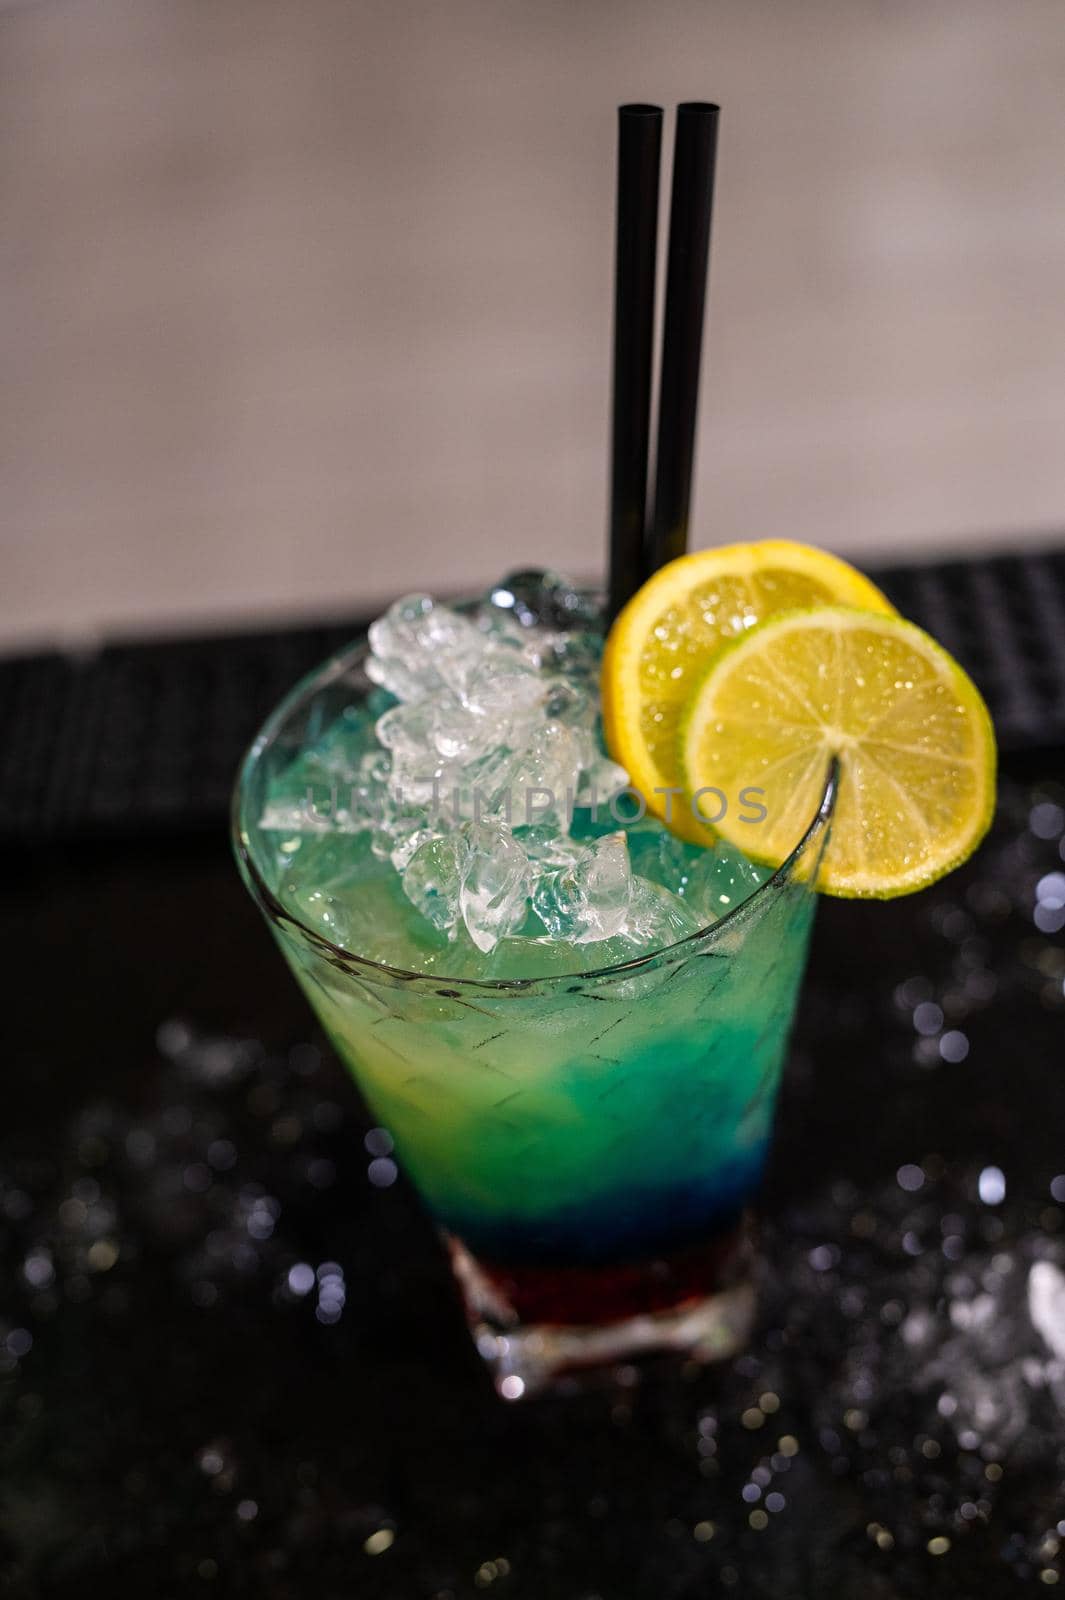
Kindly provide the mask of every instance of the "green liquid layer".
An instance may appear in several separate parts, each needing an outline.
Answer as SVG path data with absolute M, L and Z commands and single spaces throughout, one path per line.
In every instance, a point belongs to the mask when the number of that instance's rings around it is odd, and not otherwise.
M 765 1157 L 793 1003 L 805 955 L 813 899 L 794 888 L 736 930 L 731 951 L 687 955 L 646 974 L 549 986 L 545 995 L 447 989 L 426 994 L 377 988 L 322 965 L 306 949 L 286 944 L 286 952 L 319 1015 L 379 1121 L 391 1131 L 401 1158 L 438 1220 L 491 1260 L 559 1264 L 634 1258 L 709 1231 L 736 1215 L 757 1183 Z

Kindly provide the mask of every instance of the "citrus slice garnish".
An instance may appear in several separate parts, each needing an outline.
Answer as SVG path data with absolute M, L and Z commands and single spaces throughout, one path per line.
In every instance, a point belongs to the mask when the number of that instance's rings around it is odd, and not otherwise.
M 994 809 L 996 754 L 992 722 L 978 690 L 958 663 L 924 631 L 896 616 L 830 606 L 783 613 L 766 621 L 716 654 L 684 711 L 678 750 L 690 806 L 698 789 L 719 789 L 731 803 L 742 789 L 758 789 L 764 820 L 743 822 L 756 808 L 729 803 L 715 828 L 756 861 L 778 867 L 788 856 L 819 807 L 832 755 L 840 761 L 839 789 L 817 887 L 833 895 L 889 898 L 925 887 L 970 856 L 988 828 Z M 715 796 L 698 801 L 699 809 L 721 808 Z
M 686 555 L 660 569 L 620 612 L 608 636 L 602 664 L 602 711 L 607 745 L 651 810 L 682 836 L 705 845 L 714 831 L 691 821 L 685 808 L 654 792 L 680 784 L 677 747 L 680 714 L 710 657 L 721 646 L 777 612 L 822 604 L 850 605 L 894 615 L 894 608 L 870 581 L 845 562 L 815 547 L 783 539 L 719 547 Z

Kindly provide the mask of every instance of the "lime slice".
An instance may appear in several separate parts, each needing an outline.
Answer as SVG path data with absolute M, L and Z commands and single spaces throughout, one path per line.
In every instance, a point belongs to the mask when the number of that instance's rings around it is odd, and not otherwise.
M 830 605 L 773 616 L 715 656 L 684 710 L 678 750 L 690 807 L 698 789 L 719 789 L 728 802 L 716 830 L 755 860 L 775 867 L 785 861 L 818 808 L 832 754 L 840 759 L 839 793 L 817 887 L 836 896 L 894 897 L 928 885 L 967 859 L 984 835 L 993 815 L 996 759 L 992 724 L 984 702 L 964 670 L 924 631 L 898 617 Z M 740 790 L 762 790 L 756 802 L 736 803 Z M 699 809 L 721 809 L 717 795 L 699 800 Z M 766 807 L 764 820 L 746 822 L 758 805 Z
M 846 563 L 818 548 L 790 541 L 774 540 L 709 549 L 688 555 L 664 566 L 641 588 L 616 619 L 607 640 L 602 667 L 602 701 L 605 737 L 611 754 L 626 769 L 652 811 L 685 837 L 705 845 L 713 831 L 691 821 L 686 809 L 655 792 L 680 784 L 676 742 L 681 712 L 709 659 L 721 646 L 777 612 L 821 604 L 852 605 L 893 616 L 894 608 L 869 580 Z

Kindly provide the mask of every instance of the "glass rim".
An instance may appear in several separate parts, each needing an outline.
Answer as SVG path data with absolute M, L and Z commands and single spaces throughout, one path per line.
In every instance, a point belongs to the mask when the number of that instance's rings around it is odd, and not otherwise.
M 830 756 L 819 805 L 785 860 L 754 890 L 720 918 L 678 939 L 620 963 L 568 972 L 499 979 L 453 977 L 444 972 L 428 973 L 392 966 L 331 941 L 285 905 L 266 882 L 255 861 L 243 824 L 242 803 L 249 777 L 259 757 L 274 742 L 287 719 L 311 692 L 344 675 L 367 646 L 366 632 L 302 677 L 267 716 L 239 762 L 230 805 L 230 838 L 241 874 L 259 909 L 271 924 L 285 924 L 329 957 L 354 965 L 361 975 L 427 992 L 476 992 L 498 995 L 564 990 L 564 986 L 634 976 L 679 958 L 687 948 L 725 936 L 737 921 L 745 918 L 774 890 L 790 880 L 799 861 L 830 822 L 838 792 L 840 769 L 837 755 Z

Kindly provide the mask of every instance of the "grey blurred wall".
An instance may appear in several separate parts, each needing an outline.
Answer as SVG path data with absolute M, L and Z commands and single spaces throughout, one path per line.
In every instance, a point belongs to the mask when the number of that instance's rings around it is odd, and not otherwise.
M 857 556 L 1050 538 L 1065 520 L 1065 4 L 1051 0 L 394 0 L 42 0 L 0 12 L 0 160 L 3 164 L 1 647 L 67 634 L 350 610 L 404 588 L 469 586 L 512 564 L 559 564 L 588 575 L 601 568 L 605 511 L 614 110 L 621 99 L 719 98 L 724 110 L 696 505 L 697 543 L 777 534 L 824 542 Z

